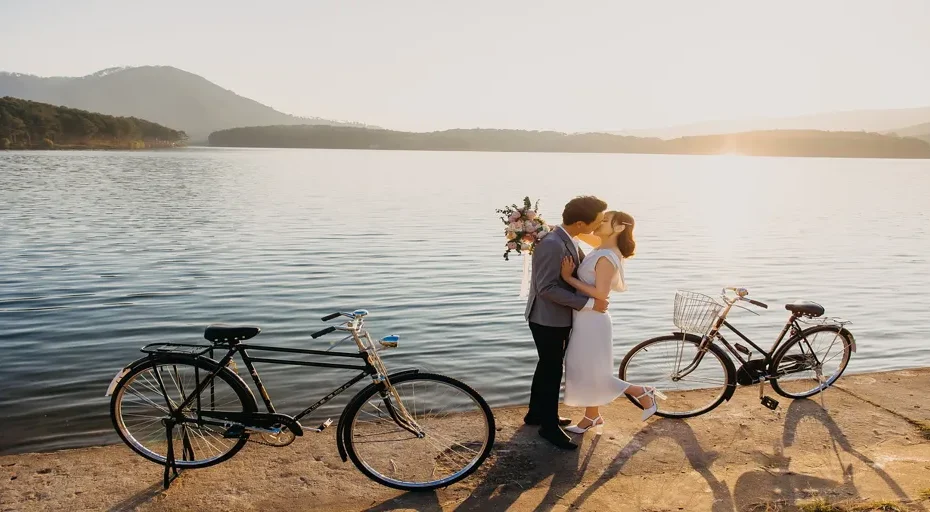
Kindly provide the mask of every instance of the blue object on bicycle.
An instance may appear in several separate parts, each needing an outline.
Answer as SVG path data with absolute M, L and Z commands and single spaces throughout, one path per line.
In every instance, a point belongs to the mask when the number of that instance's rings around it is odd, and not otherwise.
M 382 338 L 381 341 L 390 342 L 398 342 L 401 336 L 393 334 L 389 335 Z
M 366 316 L 370 313 L 366 310 L 362 309 L 357 309 L 359 310 L 355 310 L 353 313 L 354 316 Z

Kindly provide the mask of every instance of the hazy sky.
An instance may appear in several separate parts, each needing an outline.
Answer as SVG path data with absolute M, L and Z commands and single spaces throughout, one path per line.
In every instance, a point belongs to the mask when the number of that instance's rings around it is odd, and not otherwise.
M 0 0 L 0 70 L 47 75 L 83 75 L 112 66 L 158 64 L 175 66 L 200 75 L 233 91 L 292 114 L 366 122 L 392 128 L 420 130 L 459 127 L 527 128 L 572 131 L 654 127 L 705 120 L 789 115 L 836 110 L 930 105 L 930 0 L 656 1 L 427 0 L 423 1 L 202 0 L 141 2 L 90 0 Z

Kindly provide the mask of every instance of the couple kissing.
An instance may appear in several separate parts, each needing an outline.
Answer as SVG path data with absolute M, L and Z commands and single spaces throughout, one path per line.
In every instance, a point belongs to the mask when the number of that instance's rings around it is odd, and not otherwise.
M 604 423 L 598 409 L 625 393 L 643 408 L 643 422 L 655 413 L 657 391 L 653 388 L 630 384 L 616 377 L 613 365 L 611 317 L 607 311 L 611 291 L 622 292 L 626 290 L 623 268 L 624 259 L 632 257 L 635 251 L 634 220 L 628 213 L 607 210 L 606 202 L 592 196 L 580 196 L 565 204 L 561 223 L 537 243 L 532 256 L 533 271 L 525 313 L 536 347 L 539 359 L 532 382 L 529 410 L 524 419 L 525 424 L 540 426 L 539 435 L 560 449 L 576 449 L 577 445 L 565 432 L 582 434 L 593 427 L 599 434 Z M 573 426 L 571 419 L 559 417 L 558 410 L 564 362 L 565 372 L 565 405 L 585 407 L 584 417 Z M 585 256 L 577 241 L 580 236 L 597 248 Z

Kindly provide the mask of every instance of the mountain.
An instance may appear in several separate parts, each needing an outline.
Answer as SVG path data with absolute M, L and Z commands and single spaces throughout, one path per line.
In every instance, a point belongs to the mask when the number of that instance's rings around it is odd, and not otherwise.
M 456 151 L 619 153 L 676 154 L 712 155 L 728 153 L 757 156 L 900 158 L 930 158 L 930 144 L 917 139 L 863 132 L 832 132 L 808 130 L 783 130 L 687 137 L 667 140 L 597 133 L 573 134 L 515 130 L 462 129 L 423 133 L 349 127 L 293 125 L 233 128 L 212 133 L 209 138 L 210 146 L 241 147 L 364 149 Z
M 805 130 L 886 132 L 900 127 L 924 123 L 930 120 L 930 106 L 917 108 L 874 110 L 861 110 L 833 112 L 782 118 L 761 118 L 734 120 L 711 121 L 661 128 L 622 131 L 614 133 L 625 135 L 657 137 L 667 139 L 686 136 L 709 135 L 755 131 L 778 130 Z
M 303 118 L 289 115 L 223 88 L 197 75 L 169 66 L 144 66 L 146 67 L 112 68 L 82 77 L 40 77 L 15 73 L 0 73 L 0 97 L 9 96 L 118 116 L 131 116 L 145 119 L 187 132 L 193 142 L 204 141 L 211 132 L 240 126 L 314 124 L 362 126 L 354 123 L 345 123 L 318 118 Z
M 55 148 L 132 149 L 159 147 L 173 147 L 184 143 L 187 137 L 185 133 L 146 120 L 129 117 L 117 117 L 9 97 L 0 97 L 0 149 L 51 149 Z
M 930 142 L 930 122 L 920 124 L 892 130 L 887 133 L 889 133 L 904 137 L 915 137 Z

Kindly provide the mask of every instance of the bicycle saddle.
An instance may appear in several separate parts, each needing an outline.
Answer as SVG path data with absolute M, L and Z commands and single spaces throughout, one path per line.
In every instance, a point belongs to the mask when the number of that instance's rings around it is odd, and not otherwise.
M 223 324 L 213 324 L 206 328 L 204 334 L 204 338 L 215 343 L 219 343 L 237 340 L 240 341 L 249 339 L 260 333 L 260 328 L 252 326 L 234 326 Z
M 799 315 L 803 315 L 811 317 L 819 317 L 825 313 L 824 307 L 812 301 L 796 301 L 785 305 L 785 309 Z

